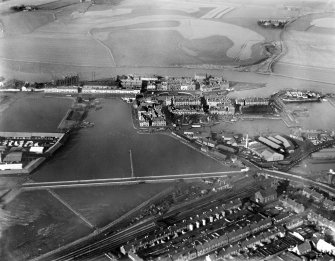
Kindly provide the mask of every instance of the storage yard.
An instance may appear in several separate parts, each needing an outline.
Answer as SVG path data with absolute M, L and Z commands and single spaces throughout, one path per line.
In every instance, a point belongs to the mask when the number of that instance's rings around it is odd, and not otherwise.
M 0 175 L 7 174 L 18 174 L 20 173 L 25 174 L 29 173 L 42 163 L 45 159 L 54 153 L 64 142 L 65 133 L 36 133 L 14 132 L 0 132 Z

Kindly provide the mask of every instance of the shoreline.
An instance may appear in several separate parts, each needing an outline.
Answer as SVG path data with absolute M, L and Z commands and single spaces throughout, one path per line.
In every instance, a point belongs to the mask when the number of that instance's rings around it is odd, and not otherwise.
M 56 143 L 52 146 L 39 157 L 36 158 L 29 162 L 26 166 L 19 170 L 0 170 L 0 177 L 2 176 L 6 177 L 11 176 L 17 176 L 28 175 L 30 174 L 36 169 L 44 162 L 48 159 L 50 159 L 55 152 L 61 147 L 63 146 L 67 138 L 68 134 L 66 133 L 61 134 L 59 133 L 30 133 L 30 135 L 36 135 L 36 136 L 40 135 L 59 134 L 59 138 Z M 3 132 L 1 133 L 5 135 L 7 134 L 11 134 L 23 136 L 28 134 L 29 133 L 21 132 L 23 133 L 17 132 Z
M 136 127 L 137 123 L 137 119 L 135 118 L 134 120 L 134 112 L 135 110 L 133 106 L 131 106 L 131 112 L 133 128 L 137 131 L 138 134 L 145 135 L 149 135 L 153 134 L 156 135 L 158 134 L 167 136 L 176 140 L 190 148 L 213 160 L 220 164 L 221 165 L 227 167 L 227 165 L 217 158 L 216 157 L 202 151 L 185 139 L 176 133 L 172 131 L 168 131 L 166 130 L 162 131 L 150 132 L 142 132 L 141 129 Z

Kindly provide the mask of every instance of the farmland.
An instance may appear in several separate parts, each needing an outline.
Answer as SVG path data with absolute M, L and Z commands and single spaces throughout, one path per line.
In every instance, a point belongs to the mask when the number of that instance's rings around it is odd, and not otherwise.
M 273 5 L 274 1 L 257 0 L 250 3 L 244 0 L 234 1 L 213 1 L 209 2 L 196 0 L 188 1 L 137 1 L 133 0 L 119 1 L 112 1 L 112 4 L 99 4 L 81 3 L 71 0 L 65 0 L 42 3 L 36 0 L 37 10 L 32 12 L 6 13 L 2 18 L 4 33 L 0 41 L 0 75 L 8 75 L 18 78 L 28 77 L 28 79 L 36 77 L 51 78 L 59 77 L 69 72 L 75 72 L 84 75 L 88 72 L 96 71 L 101 69 L 106 71 L 119 67 L 141 67 L 154 66 L 161 67 L 200 66 L 204 64 L 234 66 L 254 64 L 265 59 L 269 56 L 265 49 L 265 44 L 274 41 L 279 41 L 279 31 L 269 30 L 257 26 L 257 19 L 292 17 L 298 15 L 293 11 L 289 10 L 283 5 Z M 4 10 L 5 6 L 0 7 Z
M 29 35 L 19 36 L 14 36 L 6 38 L 6 41 L 0 41 L 0 57 L 6 57 L 5 59 L 17 61 L 39 62 L 41 63 L 46 62 L 56 64 L 75 65 L 86 66 L 84 65 L 99 66 L 108 66 L 110 63 L 109 57 L 105 55 L 105 50 L 95 41 L 91 39 L 83 39 L 83 37 L 66 37 L 61 38 L 54 35 L 49 34 L 48 37 L 33 36 Z M 67 45 L 63 45 L 65 41 Z M 21 45 L 23 41 L 25 44 Z
M 287 29 L 283 36 L 285 42 L 288 50 L 286 55 L 282 58 L 280 62 L 285 63 L 301 65 L 301 66 L 314 67 L 328 69 L 335 69 L 335 49 L 334 44 L 335 40 L 333 23 L 335 20 L 334 15 L 330 13 L 326 13 L 322 14 L 318 14 L 308 15 L 292 23 Z

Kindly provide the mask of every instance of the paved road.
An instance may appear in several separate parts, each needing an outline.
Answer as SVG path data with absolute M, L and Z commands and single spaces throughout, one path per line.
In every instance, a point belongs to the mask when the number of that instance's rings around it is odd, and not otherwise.
M 296 158 L 295 158 L 293 162 L 283 169 L 285 171 L 287 171 L 293 167 L 306 158 L 313 153 L 328 147 L 335 145 L 335 140 L 329 140 L 331 141 L 327 141 L 320 144 L 308 147 L 305 148 L 308 150 L 306 150 L 300 155 Z
M 227 175 L 237 174 L 241 174 L 245 171 L 238 170 L 236 171 L 219 172 L 199 173 L 182 174 L 172 175 L 148 176 L 139 177 L 117 178 L 103 179 L 81 180 L 67 181 L 45 182 L 38 182 L 26 183 L 21 186 L 25 190 L 49 189 L 64 188 L 78 187 L 91 186 L 95 186 L 118 185 L 130 184 L 143 183 L 152 183 L 165 182 L 177 180 L 182 179 L 194 179 L 216 177 L 221 177 Z
M 156 224 L 156 219 L 152 219 L 128 228 L 116 233 L 110 231 L 98 234 L 86 240 L 63 251 L 54 253 L 35 259 L 36 260 L 77 260 L 90 259 L 119 248 L 123 244 L 132 239 L 148 233 L 159 228 Z M 179 221 L 187 216 L 191 215 L 202 208 L 209 208 L 217 205 L 221 198 L 216 196 L 212 196 L 210 197 L 206 197 L 200 200 L 187 205 L 174 208 L 174 209 L 166 214 L 166 218 L 173 216 Z M 274 177 L 281 179 L 287 179 L 300 182 L 304 182 L 306 184 L 320 187 L 332 193 L 335 193 L 335 189 L 325 184 L 308 179 L 297 175 L 279 171 L 262 169 L 262 172 Z M 237 197 L 241 197 L 247 193 L 250 193 L 257 189 L 255 186 L 251 186 L 243 190 L 239 190 L 239 193 L 226 194 L 222 194 L 222 198 L 225 200 L 230 200 Z
M 312 180 L 295 174 L 292 174 L 280 171 L 272 170 L 265 170 L 265 169 L 261 172 L 266 173 L 270 176 L 281 179 L 288 179 L 292 181 L 302 182 L 306 184 L 306 185 L 310 185 L 314 186 L 319 187 L 330 193 L 335 194 L 335 188 L 323 183 Z

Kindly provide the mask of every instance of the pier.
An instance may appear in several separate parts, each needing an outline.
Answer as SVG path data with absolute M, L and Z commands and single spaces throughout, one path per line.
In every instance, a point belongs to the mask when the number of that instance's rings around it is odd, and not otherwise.
M 131 177 L 134 178 L 135 177 L 134 174 L 133 162 L 132 157 L 132 151 L 130 148 L 129 153 L 130 161 L 131 173 Z

